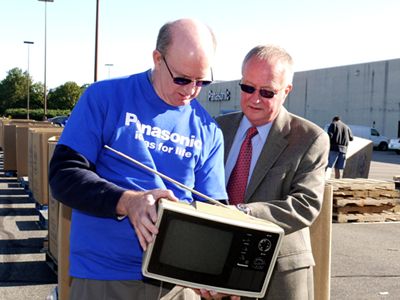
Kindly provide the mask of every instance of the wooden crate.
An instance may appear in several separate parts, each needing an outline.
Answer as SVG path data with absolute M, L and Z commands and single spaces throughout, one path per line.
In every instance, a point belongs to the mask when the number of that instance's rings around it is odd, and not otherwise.
M 335 221 L 339 223 L 362 222 L 383 222 L 400 221 L 400 212 L 384 211 L 383 212 L 377 213 L 350 213 L 346 214 L 340 213 L 333 213 L 333 221 Z
M 340 222 L 375 222 L 398 221 L 400 218 L 400 191 L 396 189 L 395 182 L 369 179 L 359 178 L 353 179 L 347 178 L 341 179 L 332 179 L 327 182 L 333 186 L 333 221 Z

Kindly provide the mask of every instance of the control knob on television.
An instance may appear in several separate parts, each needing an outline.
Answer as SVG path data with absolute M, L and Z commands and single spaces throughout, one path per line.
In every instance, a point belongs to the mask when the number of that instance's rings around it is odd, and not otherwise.
M 272 245 L 271 246 L 271 242 L 268 238 L 264 238 L 261 240 L 260 241 L 258 245 L 258 249 L 263 252 L 266 252 L 270 250 Z
M 254 269 L 259 270 L 265 269 L 263 268 L 265 267 L 267 263 L 264 258 L 260 257 L 256 257 L 258 258 L 255 258 L 252 264 Z

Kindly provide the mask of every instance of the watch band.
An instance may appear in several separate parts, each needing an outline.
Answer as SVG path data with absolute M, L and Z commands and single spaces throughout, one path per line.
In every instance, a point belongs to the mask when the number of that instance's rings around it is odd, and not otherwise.
M 240 203 L 236 205 L 236 208 L 240 211 L 248 215 L 250 214 L 250 208 L 245 205 L 246 204 Z

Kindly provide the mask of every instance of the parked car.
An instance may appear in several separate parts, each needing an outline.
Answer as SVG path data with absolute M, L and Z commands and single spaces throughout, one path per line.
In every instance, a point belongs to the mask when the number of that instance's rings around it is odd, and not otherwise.
M 392 138 L 394 139 L 390 139 L 389 144 L 388 146 L 389 150 L 393 150 L 398 154 L 400 155 L 400 138 Z
M 66 124 L 68 120 L 69 116 L 55 116 L 57 117 L 49 118 L 48 121 L 50 122 L 61 127 L 64 127 Z

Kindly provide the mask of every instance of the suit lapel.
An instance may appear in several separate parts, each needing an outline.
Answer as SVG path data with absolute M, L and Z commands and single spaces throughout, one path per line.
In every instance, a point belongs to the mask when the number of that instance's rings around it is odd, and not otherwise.
M 249 182 L 246 193 L 245 198 L 245 203 L 249 200 L 263 179 L 277 160 L 288 144 L 286 136 L 289 132 L 288 123 L 290 117 L 286 109 L 282 107 L 281 111 L 272 126 L 266 141 L 261 152 Z

